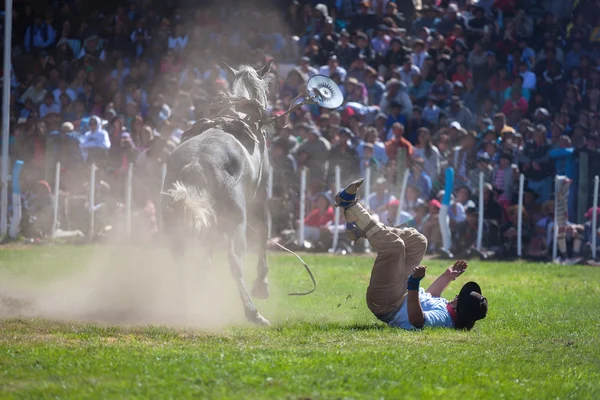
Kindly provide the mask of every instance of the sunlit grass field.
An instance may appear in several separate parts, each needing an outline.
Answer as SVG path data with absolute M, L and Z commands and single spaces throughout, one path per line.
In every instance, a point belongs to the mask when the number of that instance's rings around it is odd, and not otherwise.
M 289 297 L 286 292 L 310 288 L 310 282 L 296 259 L 282 255 L 270 256 L 271 299 L 256 302 L 258 309 L 274 324 L 271 328 L 231 327 L 217 332 L 191 328 L 178 329 L 161 326 L 118 326 L 24 318 L 0 318 L 0 399 L 206 399 L 217 398 L 240 399 L 430 399 L 484 398 L 489 399 L 600 399 L 600 267 L 470 261 L 468 271 L 448 288 L 446 297 L 452 298 L 466 280 L 478 280 L 489 302 L 488 318 L 478 322 L 470 333 L 439 329 L 410 332 L 389 328 L 374 318 L 365 306 L 365 294 L 373 258 L 367 257 L 305 255 L 319 286 L 309 297 Z M 38 283 L 69 274 L 82 267 L 97 248 L 60 246 L 50 247 L 0 249 L 0 273 L 24 277 Z M 424 288 L 446 268 L 448 262 L 430 261 Z M 160 249 L 132 249 L 146 257 Z

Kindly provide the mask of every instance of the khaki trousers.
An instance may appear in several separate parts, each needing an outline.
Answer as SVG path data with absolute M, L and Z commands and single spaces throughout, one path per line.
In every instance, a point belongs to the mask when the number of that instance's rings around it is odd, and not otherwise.
M 426 237 L 413 228 L 406 228 L 400 229 L 386 226 L 374 219 L 364 208 L 361 204 L 357 203 L 345 211 L 346 222 L 355 222 L 365 233 L 373 250 L 378 253 L 374 263 L 366 296 L 367 305 L 374 315 L 381 319 L 385 319 L 388 314 L 395 312 L 402 306 L 407 294 L 407 281 L 414 268 L 420 264 L 425 254 L 427 247 L 427 241 Z

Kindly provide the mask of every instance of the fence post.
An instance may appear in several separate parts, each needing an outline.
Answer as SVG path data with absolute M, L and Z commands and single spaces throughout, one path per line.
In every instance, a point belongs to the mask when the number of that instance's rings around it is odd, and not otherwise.
M 163 230 L 163 226 L 162 205 L 162 197 L 163 199 L 162 193 L 164 189 L 164 184 L 166 179 L 167 169 L 167 165 L 165 162 L 162 164 L 161 171 L 161 175 L 160 194 L 161 192 L 160 198 L 160 202 L 159 207 L 160 209 L 158 213 L 158 224 L 160 233 L 162 234 Z
M 127 239 L 131 239 L 132 227 L 132 194 L 133 172 L 133 163 L 129 163 L 127 172 L 125 201 L 126 203 L 126 233 Z
M 298 238 L 300 246 L 303 247 L 304 245 L 305 234 L 304 230 L 305 226 L 304 223 L 306 208 L 306 197 L 307 175 L 307 169 L 305 166 L 301 171 L 300 194 L 299 224 Z
M 445 194 L 442 200 L 442 205 L 439 214 L 439 219 L 440 229 L 442 237 L 442 248 L 449 252 L 451 251 L 452 239 L 449 224 L 448 208 L 450 207 L 451 203 L 451 198 L 454 185 L 454 170 L 451 166 L 446 169 Z
M 600 181 L 600 177 L 595 175 L 594 182 L 593 204 L 592 227 L 592 256 L 595 261 L 597 252 L 596 246 L 597 246 L 597 212 L 596 212 L 598 205 L 598 193 Z
M 584 214 L 587 210 L 589 206 L 588 200 L 590 187 L 589 182 L 590 182 L 589 175 L 589 156 L 587 152 L 583 151 L 579 153 L 579 168 L 578 199 L 577 216 L 573 216 L 573 218 L 576 218 L 578 224 L 583 224 L 585 220 Z
M 409 171 L 410 170 L 406 169 L 404 175 L 401 188 L 399 199 L 399 203 L 395 221 L 395 226 L 400 226 L 401 222 L 401 214 L 403 206 L 403 202 L 406 194 L 406 192 L 409 176 Z
M 88 200 L 89 204 L 89 230 L 88 234 L 90 242 L 94 236 L 95 214 L 95 196 L 96 166 L 93 162 L 90 168 L 89 196 Z
M 271 200 L 273 196 L 273 167 L 269 165 L 269 172 L 267 186 L 267 202 L 268 204 Z M 269 204 L 266 205 L 267 209 L 268 232 L 268 238 L 272 238 L 272 215 L 271 213 Z
M 553 261 L 557 259 L 558 233 L 559 228 L 558 225 L 558 205 L 559 201 L 558 197 L 558 193 L 560 181 L 558 174 L 555 177 L 555 193 L 554 200 L 555 204 L 554 211 L 554 217 L 553 236 L 553 240 L 552 259 Z
M 340 207 L 335 207 L 334 216 L 334 230 L 333 234 L 332 247 L 329 251 L 334 254 L 337 249 L 338 244 L 339 240 L 339 235 L 340 213 Z M 335 165 L 335 193 L 341 192 L 341 169 L 339 165 Z
M 483 230 L 484 214 L 484 172 L 480 172 L 479 177 L 479 192 L 478 221 L 477 240 L 476 245 L 478 250 L 481 251 L 482 249 Z
M 21 160 L 16 160 L 13 168 L 12 179 L 12 203 L 13 213 L 9 230 L 9 238 L 15 239 L 18 237 L 20 225 L 22 217 L 21 194 L 20 185 L 20 175 L 24 162 Z
M 522 257 L 522 235 L 523 213 L 523 206 L 524 184 L 524 174 L 520 174 L 519 179 L 518 205 L 518 211 L 517 234 L 517 254 L 519 258 Z
M 370 203 L 369 201 L 371 193 L 371 179 L 372 175 L 371 172 L 371 168 L 369 165 L 366 169 L 365 174 L 365 207 L 368 211 L 372 211 L 370 209 Z M 364 242 L 364 248 L 365 252 L 369 252 L 370 250 L 370 243 L 369 241 L 365 239 Z
M 51 235 L 53 239 L 56 235 L 56 231 L 58 228 L 58 219 L 59 205 L 60 187 L 61 167 L 61 163 L 57 162 L 55 166 L 55 170 L 54 193 L 53 216 L 52 234 Z

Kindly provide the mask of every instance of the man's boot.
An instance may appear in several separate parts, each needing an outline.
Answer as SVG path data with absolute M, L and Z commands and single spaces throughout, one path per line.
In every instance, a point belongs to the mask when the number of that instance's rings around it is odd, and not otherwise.
M 382 229 L 380 225 L 358 201 L 357 194 L 358 190 L 365 179 L 360 179 L 353 182 L 335 196 L 335 201 L 336 205 L 343 208 L 346 221 L 346 232 L 349 238 L 354 241 L 362 237 L 367 238 Z

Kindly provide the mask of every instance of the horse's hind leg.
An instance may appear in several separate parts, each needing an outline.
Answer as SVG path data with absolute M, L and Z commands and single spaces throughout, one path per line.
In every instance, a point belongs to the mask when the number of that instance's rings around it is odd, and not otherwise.
M 263 325 L 269 325 L 268 321 L 258 313 L 246 288 L 243 275 L 243 260 L 246 250 L 245 221 L 236 227 L 230 236 L 230 240 L 228 256 L 231 271 L 234 279 L 238 287 L 238 289 L 243 305 L 246 318 L 252 322 Z
M 266 299 L 269 297 L 268 282 L 267 273 L 268 275 L 267 252 L 268 226 L 268 214 L 266 202 L 261 202 L 255 209 L 257 226 L 252 227 L 256 230 L 252 236 L 256 238 L 258 247 L 258 255 L 257 276 L 252 289 L 252 294 L 255 298 Z

